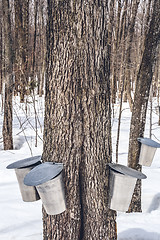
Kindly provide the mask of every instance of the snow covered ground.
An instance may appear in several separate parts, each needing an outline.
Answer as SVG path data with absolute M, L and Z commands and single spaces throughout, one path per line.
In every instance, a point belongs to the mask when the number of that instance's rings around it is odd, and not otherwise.
M 30 203 L 22 201 L 20 192 L 16 177 L 14 170 L 10 170 L 6 169 L 6 166 L 15 161 L 23 159 L 29 157 L 38 155 L 42 155 L 43 146 L 43 142 L 38 137 L 38 145 L 39 146 L 35 147 L 35 125 L 34 110 L 32 100 L 33 99 L 29 99 L 30 103 L 26 114 L 26 109 L 24 104 L 19 104 L 18 98 L 14 98 L 14 105 L 13 103 L 14 111 L 13 129 L 14 143 L 14 150 L 6 151 L 2 150 L 2 143 L 0 139 L 0 240 L 42 240 L 42 215 L 41 211 L 42 207 L 41 200 L 34 202 L 30 202 Z M 38 98 L 36 102 L 37 107 L 37 111 L 39 119 L 38 128 L 38 133 L 41 139 L 43 135 L 42 131 L 44 108 L 43 99 Z M 2 132 L 2 111 L 0 114 L 0 138 Z
M 142 213 L 122 213 L 118 212 L 117 220 L 118 234 L 118 240 L 160 240 L 160 149 L 157 149 L 152 163 L 151 167 L 144 167 L 143 165 L 142 171 L 148 178 L 142 181 Z M 123 106 L 122 118 L 120 138 L 119 153 L 119 163 L 127 165 L 128 145 L 130 122 L 131 113 L 128 108 L 128 104 L 124 103 Z M 158 142 L 160 141 L 160 126 L 158 126 L 158 114 L 156 113 L 156 109 L 157 103 L 155 98 L 153 103 L 152 128 L 152 132 L 153 136 L 152 139 Z M 113 143 L 113 161 L 115 161 L 115 146 L 117 130 L 117 120 L 116 117 L 113 121 L 112 141 Z M 150 103 L 149 105 L 147 115 L 146 127 L 144 136 L 149 138 L 150 120 Z M 119 111 L 118 105 L 118 111 Z
M 0 240 L 42 240 L 42 216 L 41 209 L 42 207 L 41 200 L 35 202 L 29 203 L 22 201 L 17 181 L 14 170 L 7 170 L 6 166 L 15 161 L 20 160 L 25 158 L 42 154 L 43 148 L 43 141 L 42 143 L 43 132 L 44 102 L 43 98 L 37 98 L 36 103 L 36 110 L 38 114 L 38 119 L 37 123 L 38 129 L 38 146 L 35 148 L 35 118 L 32 98 L 26 100 L 30 103 L 26 109 L 25 104 L 20 104 L 17 96 L 13 103 L 14 109 L 13 134 L 14 138 L 14 150 L 4 151 L 2 143 L 2 130 L 3 114 L 1 108 L 2 103 L 0 97 Z M 142 213 L 117 213 L 118 240 L 160 240 L 160 183 L 160 149 L 157 150 L 151 167 L 143 167 L 143 173 L 147 175 L 147 179 L 143 180 L 142 189 Z M 128 144 L 130 121 L 131 114 L 127 102 L 123 106 L 120 140 L 119 151 L 119 163 L 126 165 L 127 163 Z M 118 103 L 115 107 L 116 116 L 113 120 L 112 140 L 113 142 L 113 161 L 115 161 L 115 147 L 117 131 L 117 126 L 118 122 L 117 118 L 119 111 L 119 106 Z M 155 111 L 156 99 L 154 99 L 153 126 L 153 134 L 157 137 L 152 139 L 157 141 L 156 138 L 160 140 L 160 128 L 157 123 L 158 121 L 158 116 Z M 149 112 L 148 110 L 145 137 L 149 137 Z

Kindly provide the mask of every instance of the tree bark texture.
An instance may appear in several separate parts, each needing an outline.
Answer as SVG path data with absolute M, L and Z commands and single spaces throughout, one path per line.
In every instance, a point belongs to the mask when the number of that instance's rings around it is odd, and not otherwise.
M 2 32 L 3 30 L 2 31 L 3 20 L 2 11 L 0 11 L 0 95 L 2 92 L 2 82 L 3 78 L 2 80 L 3 76 L 3 36 L 2 38 L 3 34 Z M 0 3 L 0 9 L 2 9 L 2 3 Z
M 106 1 L 77 1 L 69 0 L 65 1 L 57 0 L 48 1 L 48 21 L 47 40 L 48 64 L 46 85 L 44 139 L 43 161 L 63 162 L 64 166 L 64 177 L 66 193 L 67 209 L 64 213 L 54 216 L 48 216 L 43 209 L 44 236 L 44 240 L 61 240 L 116 239 L 116 212 L 107 208 L 108 190 L 108 180 L 106 166 L 108 162 L 111 162 L 111 120 L 110 97 L 110 84 L 109 80 L 110 62 L 109 55 L 110 49 L 107 42 L 107 8 Z
M 128 0 L 126 0 L 124 4 L 125 4 L 124 7 L 122 14 L 122 17 L 120 25 L 119 34 L 119 38 L 118 36 L 119 41 L 118 45 L 122 52 L 121 55 L 120 59 L 121 65 L 120 63 L 119 80 L 119 86 L 118 93 L 118 97 L 120 100 L 122 96 L 121 95 L 124 91 L 125 74 L 126 69 L 125 62 L 125 53 L 126 45 L 127 31 L 126 20 L 127 16 Z M 123 92 L 122 90 L 123 88 Z
M 29 0 L 24 1 L 20 0 L 16 0 L 14 1 L 15 15 L 15 85 L 16 95 L 18 91 L 19 93 L 20 91 L 20 98 L 21 102 L 24 102 L 24 97 L 26 93 L 26 89 L 28 84 L 28 45 L 29 25 Z
M 132 43 L 134 32 L 135 24 L 138 8 L 140 1 L 141 0 L 137 0 L 133 1 L 133 7 L 131 16 L 131 20 L 129 26 L 127 40 L 127 45 L 125 61 L 126 61 L 126 71 L 125 76 L 126 74 L 125 81 L 125 88 L 130 108 L 132 111 L 133 100 L 132 102 L 131 91 L 131 76 L 130 72 L 131 66 L 131 57 Z
M 153 11 L 152 20 L 151 20 L 148 33 L 145 39 L 144 47 L 144 51 L 141 63 L 137 77 L 137 81 L 135 93 L 134 102 L 131 121 L 130 132 L 129 147 L 128 164 L 129 166 L 138 170 L 141 170 L 141 166 L 138 164 L 140 151 L 140 144 L 137 140 L 138 137 L 143 137 L 145 126 L 146 114 L 151 83 L 153 74 L 156 55 L 157 46 L 160 39 L 160 1 L 155 0 L 153 6 Z M 129 211 L 141 211 L 141 181 L 138 181 L 136 186 L 131 205 Z
M 13 149 L 12 129 L 12 103 L 13 83 L 13 53 L 12 44 L 11 27 L 11 23 L 9 6 L 9 2 L 8 0 L 4 0 L 2 1 L 3 11 L 3 16 L 5 43 L 5 59 L 6 69 L 5 93 L 4 110 L 3 129 L 3 140 L 4 148 L 5 150 L 9 149 Z
M 116 18 L 114 19 L 114 15 L 111 22 L 113 29 L 114 23 L 115 19 L 116 20 L 116 22 L 114 32 L 115 32 L 114 35 L 115 35 L 111 40 L 113 41 L 112 54 L 112 65 L 111 69 L 112 69 L 111 88 L 112 102 L 114 104 L 116 103 L 116 99 L 118 79 L 118 73 L 117 68 L 118 62 L 118 58 L 119 40 L 119 36 L 120 22 L 121 10 L 122 8 L 121 3 L 122 2 L 118 1 L 118 10 Z M 110 3 L 112 12 L 116 8 L 114 4 L 113 6 L 112 0 Z
M 37 31 L 37 17 L 38 13 L 37 15 L 38 7 L 38 0 L 35 0 L 34 11 L 34 35 L 33 44 L 33 48 L 32 52 L 33 50 L 32 65 L 31 81 L 30 88 L 33 92 L 36 85 L 36 81 L 35 80 L 36 76 L 35 72 L 36 62 L 36 47 Z

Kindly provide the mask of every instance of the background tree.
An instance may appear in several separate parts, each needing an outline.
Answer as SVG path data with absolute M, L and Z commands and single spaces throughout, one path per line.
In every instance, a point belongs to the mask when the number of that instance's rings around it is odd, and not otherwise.
M 28 48 L 29 28 L 29 0 L 24 1 L 18 0 L 14 0 L 15 18 L 15 50 L 15 87 L 16 95 L 19 91 L 20 95 L 21 102 L 24 102 L 24 97 L 26 94 L 27 87 L 28 83 Z
M 3 136 L 4 148 L 5 150 L 9 149 L 13 149 L 12 127 L 12 104 L 13 84 L 13 57 L 14 57 L 12 48 L 13 44 L 11 30 L 11 20 L 10 15 L 9 0 L 2 0 L 3 18 L 4 31 L 5 41 L 5 89 L 5 93 L 4 110 L 3 129 Z
M 14 89 L 14 94 L 20 96 L 21 103 L 25 101 L 27 111 L 27 101 L 25 97 L 30 94 L 33 97 L 33 103 L 35 98 L 34 96 L 37 92 L 38 88 L 38 93 L 41 97 L 44 92 L 44 85 L 46 70 L 46 22 L 46 0 L 34 1 L 25 1 L 17 0 L 11 1 L 7 1 L 9 10 L 6 10 L 6 5 L 5 1 L 0 1 L 0 72 L 0 93 L 2 96 L 2 108 L 4 111 L 6 116 L 4 122 L 4 137 L 3 139 L 5 147 L 6 149 L 9 141 L 13 142 L 11 137 L 7 136 L 6 132 L 10 132 L 10 136 L 12 132 L 11 127 L 12 129 L 12 108 L 11 104 L 12 100 L 12 92 Z M 6 89 L 6 93 L 4 93 L 4 89 Z M 9 144 L 11 149 L 12 144 Z
M 144 50 L 139 70 L 137 77 L 134 101 L 130 129 L 129 147 L 128 160 L 128 166 L 136 169 L 141 170 L 140 164 L 138 164 L 140 149 L 140 145 L 137 140 L 138 137 L 143 137 L 145 126 L 146 114 L 150 89 L 152 81 L 153 74 L 155 67 L 155 61 L 157 54 L 157 47 L 159 43 L 160 39 L 160 1 L 153 0 L 153 6 L 152 17 L 150 23 L 148 32 L 145 37 L 144 46 Z M 140 180 L 138 180 L 130 207 L 129 211 L 141 211 L 141 184 Z
M 3 34 L 2 32 L 3 30 L 2 25 L 3 27 L 3 19 L 2 6 L 2 2 L 0 2 L 0 94 L 2 93 L 2 89 L 3 73 L 3 56 L 2 58 L 3 52 L 3 36 L 2 38 Z
M 133 103 L 131 93 L 131 72 L 130 74 L 131 66 L 131 57 L 132 43 L 134 32 L 136 17 L 138 11 L 138 7 L 140 2 L 140 0 L 135 0 L 134 2 L 133 0 L 133 4 L 132 11 L 130 19 L 131 17 L 131 19 L 129 23 L 127 39 L 126 49 L 125 60 L 125 70 L 126 68 L 125 77 L 125 82 L 124 86 L 125 92 L 127 96 L 125 97 L 127 98 L 129 102 L 130 108 L 132 111 L 132 105 Z
M 111 161 L 111 120 L 109 75 L 110 71 L 110 48 L 107 41 L 107 18 L 108 14 L 106 1 L 72 1 L 50 0 L 48 4 L 47 54 L 48 58 L 47 63 L 47 73 L 45 107 L 44 140 L 43 160 L 48 161 L 63 162 L 64 166 L 64 176 L 66 192 L 67 210 L 63 213 L 56 216 L 48 216 L 43 209 L 44 240 L 59 239 L 116 239 L 116 232 L 115 211 L 107 209 L 108 189 L 108 179 L 106 173 L 106 164 Z

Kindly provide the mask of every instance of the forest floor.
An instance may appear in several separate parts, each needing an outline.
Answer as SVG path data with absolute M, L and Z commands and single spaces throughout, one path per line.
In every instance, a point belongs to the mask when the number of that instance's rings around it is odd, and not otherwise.
M 14 150 L 4 151 L 2 141 L 2 134 L 3 112 L 0 108 L 0 240 L 42 240 L 42 207 L 41 200 L 34 202 L 23 202 L 20 193 L 19 188 L 14 170 L 10 170 L 6 169 L 7 165 L 14 162 L 25 158 L 42 154 L 43 148 L 43 129 L 44 107 L 44 99 L 36 97 L 37 127 L 38 136 L 37 141 L 37 147 L 35 147 L 36 141 L 36 133 L 35 114 L 33 102 L 31 98 L 27 98 L 28 104 L 26 109 L 26 104 L 19 103 L 19 98 L 14 96 L 13 111 L 14 118 L 13 124 Z M 118 240 L 160 240 L 160 183 L 160 149 L 157 150 L 151 167 L 143 167 L 142 171 L 148 178 L 142 181 L 142 213 L 117 213 L 117 218 Z M 119 163 L 127 166 L 128 143 L 131 114 L 127 103 L 123 103 L 123 108 L 121 124 L 119 151 Z M 160 141 L 160 126 L 158 126 L 158 115 L 156 112 L 157 101 L 153 98 L 152 127 L 153 140 Z M 115 146 L 116 142 L 119 108 L 119 104 L 117 103 L 114 108 L 115 115 L 112 121 L 113 162 L 115 162 Z M 149 137 L 150 121 L 150 104 L 148 109 L 145 133 L 144 137 Z M 1 96 L 0 98 L 0 107 L 2 106 Z

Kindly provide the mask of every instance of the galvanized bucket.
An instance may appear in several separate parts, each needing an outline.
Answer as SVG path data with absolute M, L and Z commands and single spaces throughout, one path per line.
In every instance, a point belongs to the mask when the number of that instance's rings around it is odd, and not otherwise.
M 28 185 L 29 186 L 36 186 L 36 188 L 39 194 L 42 201 L 44 207 L 48 215 L 56 215 L 61 213 L 65 211 L 66 209 L 66 204 L 64 186 L 62 176 L 63 164 L 59 163 L 47 162 L 36 167 L 28 173 L 24 179 L 24 184 Z
M 34 156 L 36 157 L 27 158 L 13 163 L 7 166 L 7 169 L 14 169 L 15 171 L 19 186 L 21 194 L 23 201 L 27 202 L 31 202 L 36 201 L 40 199 L 39 195 L 35 187 L 31 187 L 24 185 L 24 178 L 26 175 L 28 173 L 36 166 L 40 164 L 41 164 L 41 156 Z
M 137 179 L 145 179 L 146 177 L 144 174 L 131 168 L 124 166 L 119 164 L 109 163 L 110 170 L 109 187 L 109 205 L 108 205 L 110 209 L 118 211 L 125 212 L 128 210 L 131 200 L 134 190 Z
M 158 147 L 159 148 L 160 148 L 160 144 L 149 138 L 138 138 L 137 140 L 141 143 L 141 147 L 139 159 L 139 164 L 145 166 L 151 166 L 155 153 Z

